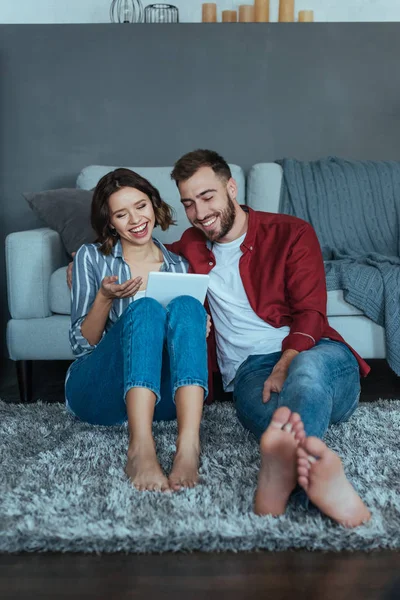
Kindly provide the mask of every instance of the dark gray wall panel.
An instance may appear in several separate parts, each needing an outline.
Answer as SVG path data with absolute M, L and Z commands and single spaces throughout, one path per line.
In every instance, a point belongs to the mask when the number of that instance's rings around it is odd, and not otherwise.
M 190 24 L 180 25 L 38 25 L 0 26 L 0 240 L 9 232 L 35 227 L 39 224 L 21 196 L 21 192 L 73 185 L 80 168 L 90 164 L 169 165 L 183 153 L 197 147 L 210 147 L 218 150 L 229 160 L 247 168 L 254 163 L 288 156 L 311 159 L 332 154 L 363 159 L 400 159 L 400 71 L 397 66 L 400 53 L 400 24 L 394 23 L 217 25 Z M 3 330 L 7 318 L 3 244 L 1 244 L 1 326 Z

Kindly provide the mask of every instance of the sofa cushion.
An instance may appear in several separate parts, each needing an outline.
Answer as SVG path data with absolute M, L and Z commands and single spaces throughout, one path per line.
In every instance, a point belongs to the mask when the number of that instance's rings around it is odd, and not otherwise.
M 260 163 L 252 166 L 249 172 L 247 180 L 247 204 L 255 210 L 267 212 L 278 213 L 279 211 L 280 195 L 283 171 L 280 165 L 273 163 Z
M 159 227 L 154 230 L 154 236 L 164 243 L 170 243 L 178 240 L 184 231 L 190 226 L 180 199 L 179 194 L 175 183 L 170 176 L 173 167 L 127 167 L 149 180 L 159 191 L 162 199 L 170 205 L 174 209 L 177 225 L 171 227 L 166 231 L 162 231 Z M 96 186 L 100 178 L 109 172 L 117 168 L 113 166 L 102 166 L 95 165 L 86 167 L 82 170 L 77 179 L 77 187 L 86 190 L 90 190 Z M 243 170 L 238 165 L 230 165 L 233 177 L 236 179 L 238 186 L 238 202 L 245 205 L 245 178 Z
M 90 224 L 90 212 L 92 197 L 93 195 L 91 191 L 72 188 L 60 188 L 62 189 L 49 190 L 36 193 L 29 193 L 23 194 L 28 203 L 37 216 L 49 227 L 59 233 L 63 242 L 65 249 L 69 255 L 78 249 L 82 244 L 93 242 L 96 236 Z
M 334 290 L 328 292 L 327 310 L 327 314 L 329 317 L 338 316 L 352 316 L 363 315 L 364 313 L 359 309 L 345 301 L 343 295 L 343 290 Z
M 74 360 L 75 356 L 73 354 L 70 346 L 68 333 L 70 324 L 70 317 L 61 315 L 55 315 L 45 318 L 17 319 L 11 319 L 7 325 L 7 346 L 11 360 Z
M 61 267 L 52 274 L 50 281 L 49 298 L 50 309 L 53 313 L 67 315 L 71 315 L 71 296 L 66 281 L 66 267 Z M 362 311 L 351 305 L 346 302 L 343 297 L 343 292 L 339 290 L 328 292 L 327 313 L 329 317 L 334 316 L 352 316 L 363 315 Z
M 49 291 L 49 303 L 51 312 L 58 314 L 71 315 L 71 294 L 66 281 L 66 273 L 67 267 L 61 267 L 54 272 L 50 278 Z

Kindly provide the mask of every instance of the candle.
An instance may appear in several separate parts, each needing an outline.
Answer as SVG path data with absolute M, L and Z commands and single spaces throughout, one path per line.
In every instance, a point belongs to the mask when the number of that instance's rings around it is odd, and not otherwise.
M 300 10 L 298 16 L 298 21 L 301 22 L 313 22 L 314 20 L 314 11 L 312 10 Z
M 237 11 L 235 10 L 226 10 L 222 11 L 222 22 L 237 22 Z
M 279 7 L 279 22 L 294 22 L 294 0 L 280 0 Z
M 254 20 L 254 6 L 252 5 L 240 5 L 239 8 L 239 21 L 242 22 L 253 22 Z
M 254 9 L 254 16 L 256 22 L 269 22 L 270 0 L 255 0 Z
M 216 3 L 205 3 L 203 4 L 202 5 L 202 22 L 213 23 L 217 22 L 217 7 Z

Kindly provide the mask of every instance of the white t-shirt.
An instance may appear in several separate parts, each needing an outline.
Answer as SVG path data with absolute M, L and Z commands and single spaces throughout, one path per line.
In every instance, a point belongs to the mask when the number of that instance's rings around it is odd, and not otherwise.
M 239 260 L 242 254 L 240 247 L 244 240 L 245 235 L 229 243 L 213 243 L 213 251 L 216 261 L 216 265 L 209 274 L 210 278 L 207 296 L 214 325 L 217 349 L 217 359 L 222 378 L 225 391 L 233 391 L 233 380 L 240 365 L 251 355 L 268 354 L 281 351 L 282 340 L 289 334 L 289 327 L 275 328 L 264 321 L 253 311 L 248 300 L 241 278 L 239 270 Z

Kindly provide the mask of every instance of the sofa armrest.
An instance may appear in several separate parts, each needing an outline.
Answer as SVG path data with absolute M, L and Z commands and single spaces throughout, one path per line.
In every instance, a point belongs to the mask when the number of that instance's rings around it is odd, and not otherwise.
M 12 233 L 6 237 L 6 260 L 8 303 L 10 313 L 13 319 L 45 318 L 51 315 L 49 303 L 49 284 L 51 275 L 54 271 L 68 262 L 68 258 L 58 233 L 48 227 L 34 230 Z

